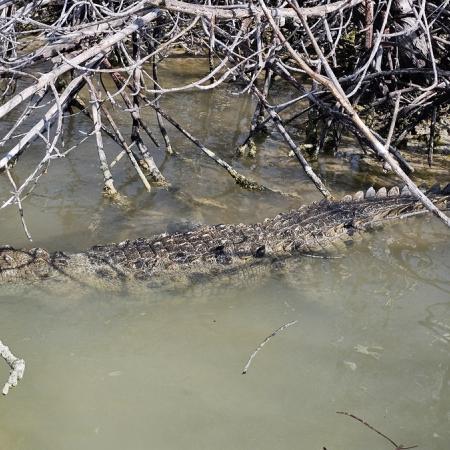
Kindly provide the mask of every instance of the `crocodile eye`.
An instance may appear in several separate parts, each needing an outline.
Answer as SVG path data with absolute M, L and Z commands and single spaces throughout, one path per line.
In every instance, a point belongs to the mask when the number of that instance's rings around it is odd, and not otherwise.
M 265 245 L 261 245 L 263 246 L 258 247 L 255 252 L 254 255 L 256 258 L 260 258 L 264 257 L 266 253 L 266 249 Z

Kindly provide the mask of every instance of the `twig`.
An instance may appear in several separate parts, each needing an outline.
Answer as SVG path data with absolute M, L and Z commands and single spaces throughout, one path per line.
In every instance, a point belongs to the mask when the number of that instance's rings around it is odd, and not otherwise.
M 296 319 L 295 321 L 289 322 L 283 325 L 274 331 L 261 342 L 261 343 L 255 350 L 251 355 L 249 359 L 242 372 L 242 374 L 246 374 L 250 366 L 252 361 L 260 350 L 261 350 L 268 341 L 278 333 L 289 327 L 299 322 Z
M 92 109 L 92 117 L 95 127 L 94 131 L 96 138 L 97 147 L 100 163 L 100 167 L 102 171 L 104 180 L 104 191 L 106 195 L 113 197 L 117 196 L 117 191 L 114 185 L 114 181 L 105 155 L 103 141 L 101 133 L 101 117 L 99 99 L 95 87 L 89 78 L 85 77 L 88 84 L 91 97 Z
M 435 134 L 436 122 L 437 108 L 436 105 L 433 109 L 431 120 L 430 133 L 428 149 L 428 163 L 429 167 L 431 167 L 433 163 L 434 144 Z
M 145 187 L 148 192 L 152 191 L 151 190 L 151 186 L 146 178 L 135 157 L 130 147 L 126 142 L 119 128 L 115 123 L 113 118 L 107 109 L 102 103 L 101 108 L 106 118 L 110 124 L 116 134 L 116 136 L 132 164 Z M 110 167 L 114 166 L 111 162 Z M 119 160 L 117 157 L 115 161 Z
M 165 127 L 162 119 L 159 113 L 156 110 L 156 116 L 158 124 L 160 131 L 165 143 L 166 151 L 168 154 L 173 155 L 174 153 L 167 131 Z M 158 68 L 156 59 L 155 57 L 152 63 L 155 90 L 158 85 Z M 155 93 L 155 102 L 156 106 L 159 106 L 158 94 Z
M 309 177 L 317 188 L 326 199 L 333 199 L 332 195 L 320 178 L 314 171 L 302 153 L 300 147 L 296 145 L 285 128 L 279 115 L 274 111 L 270 107 L 265 99 L 257 89 L 253 85 L 253 91 L 258 97 L 263 106 L 264 106 L 283 137 L 286 141 L 300 163 L 308 177 Z
M 18 190 L 17 186 L 7 167 L 6 171 L 8 178 L 12 185 L 14 189 L 13 194 L 15 198 L 15 202 L 17 203 L 20 216 L 24 231 L 29 241 L 32 242 L 32 238 L 25 221 L 23 209 L 19 191 Z
M 395 450 L 406 450 L 411 449 L 419 447 L 416 445 L 405 447 L 403 445 L 399 445 L 390 438 L 378 430 L 362 419 L 350 413 L 343 411 L 337 411 L 336 413 L 338 414 L 345 415 L 354 419 L 358 421 L 387 440 L 394 446 Z

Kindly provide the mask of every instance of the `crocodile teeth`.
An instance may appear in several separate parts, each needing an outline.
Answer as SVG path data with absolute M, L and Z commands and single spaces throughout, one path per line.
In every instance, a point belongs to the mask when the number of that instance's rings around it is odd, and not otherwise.
M 387 197 L 387 191 L 385 187 L 380 188 L 377 192 L 376 195 L 377 198 L 383 198 Z
M 408 186 L 405 185 L 402 189 L 401 194 L 402 197 L 407 197 L 411 196 L 411 193 L 408 187 Z
M 351 202 L 353 199 L 351 195 L 345 195 L 342 200 L 344 202 Z
M 353 196 L 353 200 L 356 201 L 360 201 L 364 199 L 364 193 L 363 191 L 360 191 L 356 192 Z
M 393 186 L 388 192 L 388 197 L 395 197 L 400 195 L 400 191 L 398 187 L 399 186 Z
M 374 198 L 376 196 L 376 192 L 374 188 L 372 187 L 370 187 L 366 192 L 365 196 L 366 200 L 368 198 Z

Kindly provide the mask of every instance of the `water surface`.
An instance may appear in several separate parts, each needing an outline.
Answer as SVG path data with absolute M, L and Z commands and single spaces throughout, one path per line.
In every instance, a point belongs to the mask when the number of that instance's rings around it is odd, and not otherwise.
M 450 446 L 450 312 L 449 243 L 447 230 L 430 217 L 389 226 L 334 254 L 340 259 L 306 258 L 262 278 L 250 273 L 226 286 L 215 282 L 167 292 L 151 291 L 127 296 L 95 291 L 75 291 L 69 296 L 31 288 L 25 291 L 0 290 L 0 337 L 27 361 L 27 372 L 19 387 L 0 400 L 0 447 L 11 450 L 225 449 L 317 449 L 376 450 L 392 448 L 388 442 L 353 419 L 335 414 L 345 410 L 362 418 L 400 444 L 431 450 L 447 450 Z M 94 142 L 92 138 L 73 152 L 71 158 L 55 163 L 24 203 L 26 218 L 35 242 L 27 243 L 15 208 L 0 210 L 0 242 L 21 246 L 42 246 L 50 249 L 79 250 L 99 242 L 109 242 L 166 231 L 169 222 L 252 222 L 319 197 L 277 134 L 261 139 L 256 160 L 237 158 L 235 148 L 244 139 L 253 107 L 251 99 L 233 96 L 237 88 L 230 85 L 213 92 L 196 92 L 166 98 L 166 106 L 177 120 L 241 172 L 273 188 L 296 194 L 296 197 L 244 191 L 214 163 L 199 155 L 198 150 L 171 130 L 172 143 L 180 156 L 166 157 L 162 149 L 154 149 L 155 160 L 172 186 L 169 190 L 155 188 L 148 194 L 126 163 L 115 171 L 117 187 L 130 200 L 125 208 L 103 198 Z M 374 180 L 353 161 L 322 157 L 313 165 L 336 193 L 370 186 Z M 182 58 L 164 76 L 168 83 L 179 83 L 197 76 L 202 67 Z M 19 178 L 30 172 L 43 153 L 39 143 L 34 143 L 13 172 Z M 79 114 L 70 120 L 66 145 L 91 130 L 89 122 Z M 270 340 L 255 357 L 246 376 L 241 373 L 251 353 L 274 329 L 294 320 L 299 321 Z M 9 185 L 0 177 L 1 201 L 8 197 Z M 7 367 L 1 363 L 0 380 L 7 379 Z M 108 141 L 108 155 L 117 154 L 117 148 Z M 130 124 L 123 118 L 124 131 Z

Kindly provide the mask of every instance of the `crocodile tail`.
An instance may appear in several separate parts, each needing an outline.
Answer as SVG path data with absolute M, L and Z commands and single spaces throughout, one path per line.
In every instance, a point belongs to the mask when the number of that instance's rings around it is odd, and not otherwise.
M 388 189 L 387 187 L 382 187 L 376 191 L 372 186 L 365 191 L 358 191 L 352 195 L 345 195 L 342 199 L 343 202 L 357 202 L 362 201 L 366 199 L 378 198 L 395 197 L 409 197 L 412 195 L 408 187 L 405 185 L 400 188 L 399 186 L 394 186 Z M 450 182 L 442 189 L 440 184 L 436 184 L 424 192 L 428 195 L 441 196 L 450 196 Z

